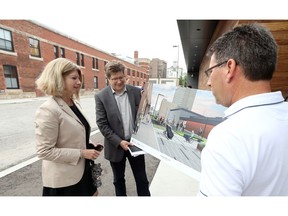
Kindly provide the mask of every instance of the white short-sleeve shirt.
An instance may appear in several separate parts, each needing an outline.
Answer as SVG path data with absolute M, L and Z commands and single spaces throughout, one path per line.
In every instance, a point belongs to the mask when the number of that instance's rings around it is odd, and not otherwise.
M 224 112 L 227 119 L 215 127 L 209 134 L 206 146 L 202 151 L 201 160 L 202 168 L 201 173 L 200 190 L 198 195 L 211 196 L 273 196 L 288 195 L 288 102 L 283 102 L 282 92 L 274 92 L 250 96 L 240 100 L 235 103 Z

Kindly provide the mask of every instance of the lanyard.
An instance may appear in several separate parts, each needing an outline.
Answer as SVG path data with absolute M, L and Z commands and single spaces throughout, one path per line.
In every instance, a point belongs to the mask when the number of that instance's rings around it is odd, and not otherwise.
M 278 104 L 285 102 L 283 101 L 278 101 L 280 102 L 271 103 L 263 104 L 248 106 L 243 108 L 225 117 L 225 119 L 229 118 L 229 116 L 231 116 L 245 109 L 250 108 L 258 107 L 262 106 L 266 106 Z

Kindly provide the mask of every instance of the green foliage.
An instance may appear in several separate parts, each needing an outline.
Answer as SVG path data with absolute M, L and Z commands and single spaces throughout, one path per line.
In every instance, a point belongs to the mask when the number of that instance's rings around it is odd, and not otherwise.
M 179 86 L 186 87 L 187 87 L 187 75 L 179 77 Z

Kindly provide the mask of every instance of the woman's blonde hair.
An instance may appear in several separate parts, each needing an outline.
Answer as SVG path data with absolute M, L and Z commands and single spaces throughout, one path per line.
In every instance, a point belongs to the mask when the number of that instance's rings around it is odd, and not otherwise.
M 64 58 L 57 58 L 48 63 L 45 67 L 42 73 L 38 79 L 36 81 L 37 88 L 46 94 L 58 97 L 62 97 L 65 89 L 64 77 L 68 75 L 71 72 L 76 70 L 79 74 L 79 78 L 82 83 L 82 77 L 80 68 L 77 65 L 70 61 Z M 78 93 L 74 95 L 78 100 L 79 98 L 79 92 L 76 92 Z

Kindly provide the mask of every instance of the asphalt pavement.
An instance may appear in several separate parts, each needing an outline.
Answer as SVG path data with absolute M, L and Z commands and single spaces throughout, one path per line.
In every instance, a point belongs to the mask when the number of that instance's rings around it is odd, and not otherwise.
M 0 196 L 41 196 L 42 192 L 41 164 L 41 159 L 18 170 L 1 178 L 0 179 Z M 100 162 L 103 170 L 101 178 L 102 182 L 102 185 L 99 189 L 99 196 L 115 196 L 113 181 L 112 176 L 112 171 L 109 162 L 104 158 L 102 153 L 95 162 Z M 146 162 L 146 169 L 149 181 L 151 184 L 159 163 L 159 160 L 150 155 L 146 154 L 145 156 Z M 128 160 L 127 162 L 126 176 L 127 194 L 129 196 L 137 196 L 136 188 L 134 178 Z M 103 143 L 103 137 L 100 132 L 95 134 L 91 136 L 93 141 Z
M 41 161 L 36 158 L 35 151 L 35 145 L 33 141 L 34 128 L 33 121 L 35 109 L 48 98 L 44 97 L 42 98 L 10 99 L 6 100 L 0 100 L 0 108 L 2 114 L 1 119 L 0 143 L 1 149 L 0 153 L 1 157 L 0 168 L 0 196 L 41 196 L 42 192 Z M 95 162 L 100 162 L 103 170 L 101 178 L 102 182 L 102 185 L 99 189 L 100 196 L 113 196 L 115 195 L 111 168 L 109 162 L 104 158 L 102 153 Z M 85 114 L 88 114 L 92 128 L 91 139 L 95 142 L 103 143 L 103 137 L 97 129 L 95 118 L 95 104 L 93 96 L 84 96 L 81 100 Z M 159 164 L 159 160 L 148 154 L 145 155 L 146 163 L 146 169 L 149 182 L 151 183 Z M 127 163 L 126 175 L 127 193 L 128 196 L 137 196 L 134 178 L 128 160 Z M 27 161 L 34 161 L 30 164 L 26 164 Z M 26 163 L 23 167 L 20 164 Z M 12 172 L 8 170 L 13 170 Z

